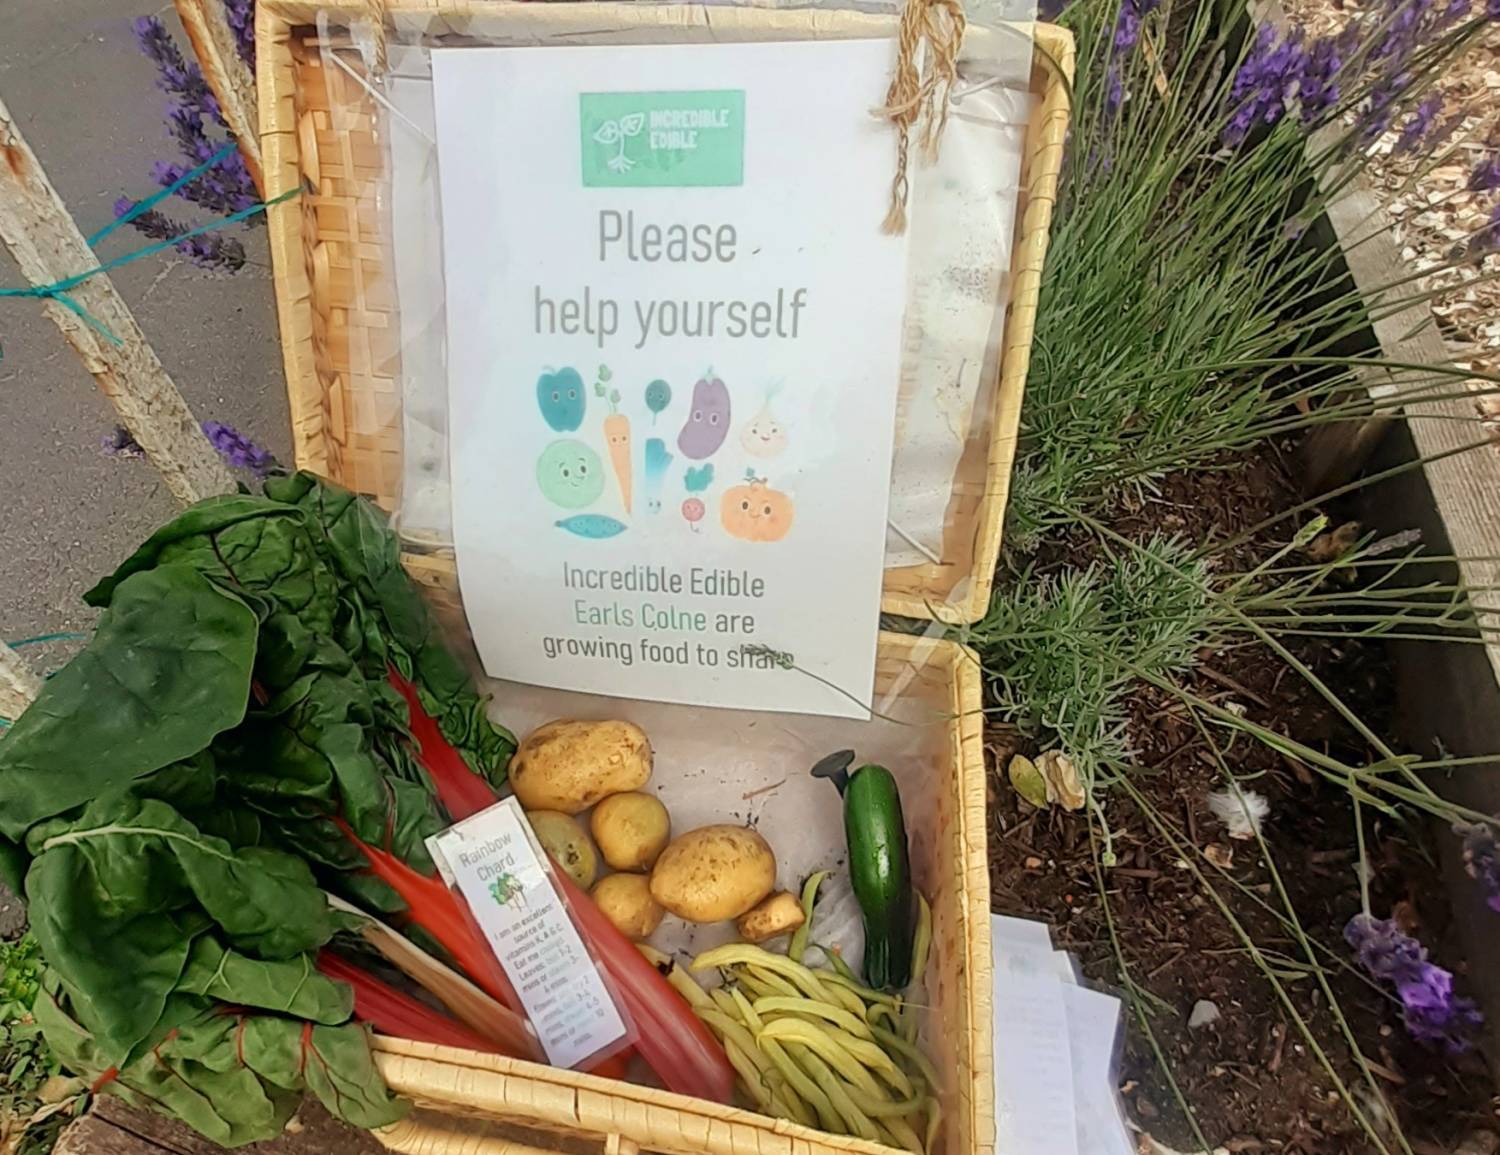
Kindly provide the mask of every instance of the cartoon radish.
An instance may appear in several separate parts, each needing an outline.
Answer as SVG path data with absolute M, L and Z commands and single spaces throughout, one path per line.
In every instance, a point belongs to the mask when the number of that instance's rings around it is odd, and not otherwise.
M 662 507 L 661 494 L 666 474 L 674 458 L 667 450 L 662 438 L 652 437 L 645 441 L 644 468 L 644 475 L 647 510 L 652 513 L 659 513 Z
M 618 411 L 620 396 L 618 389 L 607 388 L 612 375 L 607 366 L 601 365 L 598 371 L 598 379 L 594 386 L 595 395 L 606 400 L 611 412 L 604 418 L 603 429 L 611 462 L 619 487 L 623 505 L 628 515 L 632 510 L 631 438 L 629 419 Z
M 577 536 L 588 539 L 602 539 L 614 537 L 626 530 L 627 526 L 615 518 L 600 514 L 580 514 L 556 521 L 555 526 Z
M 705 517 L 706 507 L 700 495 L 712 484 L 715 469 L 711 463 L 706 463 L 700 466 L 687 468 L 684 477 L 684 483 L 689 495 L 684 501 L 681 508 L 684 517 L 694 532 L 698 532 L 698 523 Z
M 694 385 L 688 416 L 678 438 L 678 447 L 688 459 L 703 460 L 713 455 L 723 443 L 727 435 L 731 414 L 731 399 L 726 385 L 710 369 Z

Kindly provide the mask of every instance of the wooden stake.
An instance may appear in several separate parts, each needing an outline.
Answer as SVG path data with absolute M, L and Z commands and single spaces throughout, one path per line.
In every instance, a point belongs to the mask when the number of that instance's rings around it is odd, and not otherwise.
M 234 479 L 209 442 L 125 304 L 105 274 L 82 281 L 68 295 L 120 341 L 118 345 L 56 300 L 47 300 L 44 309 L 73 346 L 126 427 L 162 475 L 170 491 L 184 504 L 235 490 Z M 95 267 L 99 263 L 13 120 L 5 103 L 0 99 L 0 233 L 24 275 L 35 286 L 50 285 Z
M 224 0 L 175 0 L 176 10 L 206 79 L 218 103 L 228 129 L 234 137 L 256 187 L 264 198 L 263 170 L 259 143 L 256 89 L 254 74 L 240 56 L 235 33 L 229 25 Z
M 42 685 L 41 680 L 15 651 L 0 641 L 0 718 L 10 721 L 16 720 L 39 693 Z

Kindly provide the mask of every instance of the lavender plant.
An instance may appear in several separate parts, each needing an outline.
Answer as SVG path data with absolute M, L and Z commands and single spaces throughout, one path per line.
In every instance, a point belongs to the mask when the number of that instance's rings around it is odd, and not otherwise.
M 168 97 L 165 117 L 168 136 L 182 159 L 156 161 L 151 175 L 163 190 L 176 184 L 190 172 L 216 157 L 230 138 L 218 104 L 198 65 L 187 59 L 161 19 L 153 15 L 138 18 L 133 28 L 140 48 L 158 69 L 157 85 Z M 218 217 L 229 216 L 247 209 L 259 202 L 259 193 L 238 150 L 229 150 L 208 170 L 180 187 L 176 195 Z M 201 268 L 235 273 L 246 264 L 242 242 L 215 233 L 183 238 L 175 247 Z M 223 0 L 241 57 L 254 64 L 253 0 Z M 193 229 L 154 209 L 131 217 L 129 225 L 145 236 L 159 241 L 181 236 Z M 114 206 L 117 220 L 135 211 L 138 202 L 122 197 Z M 247 218 L 246 227 L 254 227 L 262 218 Z
M 1363 968 L 1375 979 L 1392 987 L 1403 1006 L 1403 1019 L 1409 1033 L 1418 1040 L 1438 1045 L 1452 1053 L 1460 1053 L 1472 1047 L 1474 1034 L 1483 1020 L 1472 1000 L 1455 994 L 1451 972 L 1429 961 L 1427 951 L 1418 941 L 1402 932 L 1393 919 L 1375 919 L 1366 911 L 1354 916 L 1345 928 L 1345 937 Z
M 233 468 L 250 472 L 260 479 L 287 472 L 273 454 L 234 427 L 217 421 L 205 421 L 201 425 L 204 434 L 226 464 Z M 117 426 L 101 439 L 101 451 L 107 456 L 130 459 L 144 458 L 144 450 L 127 429 Z
M 1435 150 L 1454 124 L 1430 89 L 1445 64 L 1472 45 L 1493 15 L 1476 0 L 1399 0 L 1331 36 L 1312 38 L 1297 29 L 1222 24 L 1218 7 L 1205 4 L 1177 13 L 1170 37 L 1166 11 L 1136 0 L 1076 0 L 1061 16 L 1079 42 L 1071 136 L 1046 266 L 1010 511 L 1010 540 L 1025 549 L 1049 529 L 1149 488 L 1154 478 L 1303 425 L 1349 419 L 1359 413 L 1359 374 L 1382 366 L 1409 400 L 1457 394 L 1470 373 L 1459 366 L 1383 366 L 1379 350 L 1349 356 L 1346 351 L 1371 322 L 1424 300 L 1431 293 L 1413 276 L 1378 287 L 1370 303 L 1342 284 L 1337 248 L 1307 244 L 1306 228 L 1366 165 L 1369 141 L 1390 129 L 1413 155 Z M 1472 237 L 1454 261 L 1483 259 L 1500 237 L 1500 215 Z M 1481 183 L 1500 179 L 1486 169 L 1474 177 Z

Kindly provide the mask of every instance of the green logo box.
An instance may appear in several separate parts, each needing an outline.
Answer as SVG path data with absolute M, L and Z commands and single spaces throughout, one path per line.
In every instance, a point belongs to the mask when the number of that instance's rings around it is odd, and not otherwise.
M 580 93 L 581 170 L 583 187 L 737 187 L 743 184 L 745 101 L 743 90 L 707 90 L 703 91 Z

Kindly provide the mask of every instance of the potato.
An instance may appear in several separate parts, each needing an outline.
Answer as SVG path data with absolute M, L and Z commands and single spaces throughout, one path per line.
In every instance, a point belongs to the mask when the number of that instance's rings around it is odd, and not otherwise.
M 741 938 L 750 943 L 761 943 L 782 934 L 790 932 L 803 925 L 805 918 L 799 899 L 787 892 L 782 891 L 773 894 L 736 920 L 736 926 Z
M 588 834 L 579 821 L 558 811 L 536 810 L 527 813 L 527 817 L 539 842 L 556 864 L 584 890 L 592 886 L 598 872 L 598 854 Z
M 594 887 L 592 895 L 599 909 L 617 929 L 631 939 L 644 939 L 655 931 L 664 917 L 664 910 L 652 897 L 649 881 L 645 875 L 621 873 L 607 876 Z
M 656 901 L 672 913 L 694 922 L 714 922 L 735 918 L 754 907 L 771 892 L 775 884 L 776 866 L 774 855 L 763 837 L 753 830 L 730 825 L 710 825 L 679 836 L 663 851 L 652 872 L 650 890 Z
M 645 785 L 652 770 L 652 750 L 643 730 L 629 722 L 560 720 L 544 724 L 525 739 L 510 762 L 509 779 L 516 796 L 526 810 L 554 810 L 573 816 L 609 795 L 636 790 Z
M 670 839 L 670 818 L 664 805 L 654 796 L 636 792 L 611 795 L 600 802 L 591 815 L 590 826 L 594 839 L 604 859 L 611 868 L 620 871 L 650 870 Z

